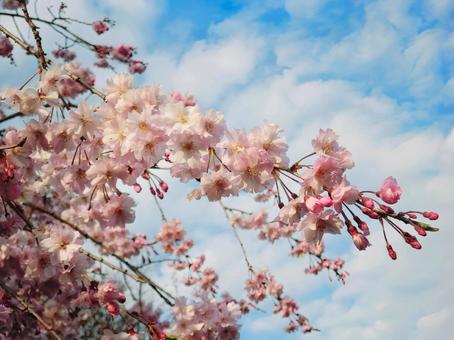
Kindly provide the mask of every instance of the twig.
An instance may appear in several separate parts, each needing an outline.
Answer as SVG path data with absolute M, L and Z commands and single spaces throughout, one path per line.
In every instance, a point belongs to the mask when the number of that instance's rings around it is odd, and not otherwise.
M 163 222 L 167 222 L 167 219 L 163 210 L 156 196 L 154 195 L 153 194 L 154 200 L 158 208 L 161 215 L 161 218 Z
M 234 233 L 235 237 L 237 240 L 239 244 L 245 261 L 249 272 L 252 274 L 254 273 L 254 270 L 247 256 L 247 254 L 243 243 L 235 227 L 231 224 L 230 224 Z M 223 209 L 225 214 L 226 218 L 230 221 L 228 213 L 228 210 L 232 210 L 232 209 L 225 206 L 222 202 L 223 201 L 219 201 L 219 203 Z
M 26 51 L 27 53 L 35 56 L 39 61 L 40 57 L 37 51 L 31 46 L 6 29 L 4 26 L 0 25 L 0 32 L 4 33 L 8 38 L 10 38 Z M 80 78 L 79 76 L 69 73 L 69 77 L 80 84 L 89 91 L 94 94 L 100 97 L 104 102 L 106 97 L 102 92 L 98 90 L 94 87 L 89 85 Z M 52 64 L 51 60 L 46 59 L 47 64 Z
M 26 1 L 22 1 L 22 10 L 24 14 L 24 18 L 27 23 L 31 29 L 36 43 L 36 48 L 37 52 L 36 55 L 39 60 L 40 64 L 41 70 L 42 71 L 46 70 L 48 65 L 42 45 L 42 41 L 38 28 L 33 21 L 30 16 L 28 12 L 27 5 Z
M 4 27 L 3 25 L 0 25 L 0 31 L 6 36 L 11 39 L 17 44 L 21 47 L 29 54 L 33 55 L 38 58 L 38 54 L 37 53 L 32 46 L 23 41 Z
M 7 121 L 11 119 L 13 119 L 17 117 L 21 117 L 23 114 L 20 112 L 16 112 L 16 113 L 8 115 L 0 119 L 0 124 Z

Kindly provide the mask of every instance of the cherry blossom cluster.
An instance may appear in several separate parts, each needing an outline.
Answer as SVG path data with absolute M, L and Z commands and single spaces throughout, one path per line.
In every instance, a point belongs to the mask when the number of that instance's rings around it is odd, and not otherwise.
M 300 326 L 305 334 L 314 330 L 307 319 L 298 312 L 299 306 L 293 299 L 287 296 L 283 295 L 283 285 L 277 282 L 274 277 L 267 270 L 261 270 L 263 271 L 255 272 L 251 278 L 247 280 L 245 284 L 249 299 L 256 303 L 263 301 L 268 296 L 272 297 L 275 301 L 275 305 L 273 309 L 273 313 L 280 313 L 285 318 L 289 318 L 290 320 L 286 327 L 286 332 L 291 332 L 296 331 Z
M 108 45 L 102 45 L 90 42 L 83 37 L 79 36 L 71 26 L 75 24 L 90 26 L 97 35 L 101 35 L 109 31 L 115 24 L 113 20 L 107 17 L 100 20 L 96 20 L 90 23 L 79 20 L 75 20 L 66 16 L 65 11 L 67 7 L 63 1 L 58 8 L 58 12 L 54 13 L 52 5 L 48 9 L 48 13 L 52 16 L 49 18 L 32 18 L 41 24 L 47 25 L 64 38 L 65 42 L 64 45 L 57 44 L 58 48 L 51 52 L 55 58 L 60 58 L 67 62 L 72 61 L 78 56 L 73 49 L 76 46 L 82 47 L 94 53 L 96 60 L 94 65 L 101 68 L 113 68 L 112 61 L 127 65 L 130 73 L 142 74 L 146 68 L 146 63 L 134 57 L 136 54 L 136 49 L 132 46 L 128 44 Z M 23 3 L 28 3 L 28 1 L 16 0 L 5 0 L 1 2 L 2 9 L 13 11 L 2 14 L 14 18 L 26 18 L 19 12 L 23 7 Z M 13 45 L 8 37 L 0 35 L 0 56 L 10 58 L 13 63 Z
M 95 88 L 95 73 L 75 61 L 76 55 L 68 45 L 61 45 L 51 54 L 65 65 L 49 60 L 42 48 L 39 30 L 33 22 L 49 25 L 69 24 L 72 20 L 64 15 L 66 5 L 62 4 L 51 21 L 29 16 L 26 0 L 4 1 L 2 5 L 13 18 L 23 19 L 29 25 L 35 44 L 28 43 L 1 26 L 0 55 L 11 58 L 14 42 L 39 61 L 39 69 L 24 85 L 0 90 L 0 101 L 7 111 L 0 123 L 23 116 L 23 127 L 6 126 L 0 132 L 0 337 L 38 339 L 49 336 L 59 339 L 91 334 L 102 339 L 141 339 L 147 336 L 154 339 L 239 339 L 241 317 L 269 296 L 274 302 L 273 312 L 288 320 L 286 332 L 300 330 L 305 333 L 317 330 L 299 311 L 299 303 L 284 293 L 284 286 L 267 270 L 254 270 L 238 232 L 256 231 L 258 238 L 272 244 L 283 240 L 290 245 L 289 255 L 297 257 L 307 256 L 311 262 L 305 273 L 317 274 L 326 269 L 344 283 L 347 276 L 342 259 L 330 259 L 324 255 L 324 234 L 346 234 L 359 251 L 370 247 L 368 238 L 374 223 L 382 230 L 387 254 L 394 260 L 398 257 L 386 235 L 392 229 L 415 250 L 422 247 L 414 232 L 423 237 L 438 229 L 421 220 L 438 220 L 438 214 L 430 211 L 400 211 L 391 207 L 401 199 L 402 191 L 395 178 L 389 176 L 377 190 L 361 190 L 349 182 L 346 172 L 354 166 L 351 153 L 338 143 L 338 136 L 330 129 L 321 129 L 312 142 L 313 152 L 292 163 L 287 155 L 288 145 L 278 124 L 266 122 L 250 130 L 229 129 L 223 115 L 215 110 L 203 111 L 190 94 L 162 91 L 158 85 L 136 87 L 132 76 L 120 73 L 109 79 L 102 91 Z M 193 242 L 178 217 L 168 221 L 159 203 L 166 198 L 172 183 L 163 180 L 165 170 L 176 180 L 192 183 L 195 187 L 187 196 L 191 199 L 203 199 L 220 204 L 232 226 L 250 275 L 245 284 L 246 298 L 238 299 L 219 291 L 219 274 L 205 263 L 206 255 L 190 256 Z M 144 73 L 145 63 L 134 59 L 135 49 L 129 43 L 112 46 L 93 45 L 68 29 L 62 29 L 63 37 L 96 53 L 99 67 L 110 67 L 110 59 L 128 65 L 130 73 Z M 153 236 L 132 233 L 129 227 L 135 220 L 135 195 L 145 188 L 155 202 L 163 223 Z M 144 270 L 157 263 L 164 263 L 185 277 L 178 281 L 191 291 L 190 296 L 175 296 Z M 269 205 L 253 213 L 223 205 L 224 198 L 254 193 L 257 202 Z M 157 300 L 168 305 L 169 316 L 161 322 L 161 310 L 144 301 L 143 287 L 149 288 Z M 104 34 L 114 25 L 110 18 L 88 24 L 96 34 Z

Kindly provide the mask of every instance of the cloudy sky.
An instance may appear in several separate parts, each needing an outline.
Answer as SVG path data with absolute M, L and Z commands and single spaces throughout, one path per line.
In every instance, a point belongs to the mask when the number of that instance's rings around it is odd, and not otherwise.
M 351 276 L 345 286 L 330 281 L 326 275 L 316 277 L 303 275 L 308 260 L 288 258 L 288 245 L 284 242 L 271 246 L 257 239 L 253 232 L 241 231 L 251 262 L 258 268 L 268 267 L 279 281 L 286 283 L 287 292 L 298 300 L 302 310 L 321 331 L 301 338 L 322 339 L 447 339 L 451 333 L 450 323 L 454 318 L 454 260 L 449 251 L 453 248 L 454 199 L 451 192 L 454 188 L 454 15 L 454 2 L 449 0 L 330 1 L 326 0 L 196 1 L 99 0 L 67 1 L 69 14 L 89 20 L 110 16 L 117 22 L 116 27 L 100 39 L 110 42 L 129 42 L 139 48 L 139 55 L 149 66 L 146 74 L 137 77 L 137 84 L 159 83 L 166 89 L 192 93 L 203 109 L 213 108 L 224 113 L 230 127 L 254 127 L 265 120 L 277 123 L 284 127 L 293 160 L 310 150 L 310 141 L 320 128 L 333 128 L 340 136 L 341 141 L 353 154 L 357 166 L 349 173 L 351 181 L 364 189 L 375 190 L 388 175 L 394 175 L 404 188 L 401 209 L 434 210 L 442 214 L 437 224 L 442 230 L 422 240 L 423 250 L 413 250 L 396 237 L 390 237 L 399 256 L 395 263 L 388 258 L 378 226 L 371 223 L 373 246 L 361 253 L 355 250 L 346 235 L 326 238 L 330 257 L 344 256 Z M 185 196 L 192 188 L 170 181 L 170 192 L 163 205 L 169 217 L 179 217 L 192 234 L 197 244 L 194 252 L 206 252 L 209 263 L 220 272 L 220 286 L 240 296 L 247 273 L 237 244 L 220 208 L 203 201 L 186 203 Z M 287 336 L 281 331 L 284 324 L 280 318 L 272 315 L 269 307 L 267 312 L 255 312 L 243 320 L 242 339 L 297 339 L 299 334 Z M 159 229 L 159 217 L 150 197 L 144 193 L 139 196 L 138 219 L 133 228 L 151 235 Z M 30 63 L 19 70 L 2 61 L 0 68 L 1 81 L 12 86 L 31 75 L 34 66 Z M 252 208 L 249 197 L 230 201 L 231 206 Z M 100 74 L 97 87 L 102 87 L 107 74 Z M 19 54 L 16 59 L 19 65 L 29 59 Z M 38 9 L 43 11 L 50 1 L 42 0 Z M 16 70 L 18 77 L 12 79 L 10 70 Z M 168 281 L 167 271 L 158 274 Z M 52 36 L 49 32 L 47 46 L 51 46 Z

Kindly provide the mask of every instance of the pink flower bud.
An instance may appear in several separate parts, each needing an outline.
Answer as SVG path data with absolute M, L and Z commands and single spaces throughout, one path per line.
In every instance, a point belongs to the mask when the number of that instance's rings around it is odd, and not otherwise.
M 126 44 L 122 44 L 112 48 L 111 57 L 121 62 L 129 62 L 134 52 L 134 47 L 131 46 Z
M 415 230 L 416 230 L 417 233 L 421 236 L 426 236 L 427 234 L 425 230 L 421 227 L 418 225 L 413 225 Z
M 158 198 L 162 200 L 164 197 L 164 196 L 163 192 L 158 189 L 156 189 L 156 191 Z
M 327 268 L 329 268 L 331 265 L 331 261 L 327 259 L 326 259 L 322 261 L 322 267 Z
M 369 198 L 365 197 L 364 196 L 361 200 L 361 201 L 367 208 L 372 209 L 373 209 L 375 204 L 373 200 Z
M 386 205 L 382 204 L 380 205 L 380 209 L 384 211 L 385 213 L 390 214 L 394 214 L 394 210 L 390 207 Z
M 0 40 L 0 56 L 6 57 L 11 55 L 12 49 L 13 51 L 13 46 L 9 40 L 9 39 L 5 37 L 1 37 Z
M 161 183 L 160 181 L 160 186 L 163 191 L 166 192 L 168 191 L 168 186 L 166 182 L 162 181 Z
M 118 315 L 120 311 L 119 305 L 115 303 L 108 303 L 107 306 L 107 311 L 112 315 Z
M 154 188 L 152 187 L 150 187 L 150 191 L 153 196 L 157 195 L 156 194 L 156 192 Z
M 367 224 L 363 221 L 361 221 L 358 226 L 359 226 L 360 230 L 362 231 L 365 236 L 366 234 L 366 236 L 370 234 L 369 228 Z
M 358 223 L 359 230 L 360 229 L 363 233 L 365 236 L 369 235 L 370 233 L 368 225 L 357 216 L 356 215 L 353 217 L 356 223 Z
M 106 22 L 102 21 L 96 21 L 92 23 L 92 27 L 95 32 L 99 35 L 104 33 L 105 32 L 109 30 L 109 27 Z
M 139 60 L 131 60 L 129 64 L 128 70 L 131 74 L 135 74 L 136 73 L 141 74 L 145 71 L 146 67 L 145 63 Z
M 429 219 L 432 220 L 436 220 L 440 217 L 439 216 L 437 213 L 433 212 L 424 212 L 423 215 L 424 217 Z
M 416 219 L 417 217 L 417 215 L 412 213 L 408 213 L 410 214 L 406 214 L 412 219 Z
M 142 189 L 141 185 L 137 183 L 135 183 L 133 187 L 135 192 L 138 193 L 140 193 Z
M 390 244 L 387 244 L 387 248 L 388 252 L 389 255 L 392 260 L 396 260 L 397 258 L 396 252 L 395 252 Z
M 110 65 L 107 60 L 103 59 L 101 59 L 99 60 L 94 63 L 95 65 L 96 66 L 102 68 L 108 68 Z
M 409 245 L 415 249 L 421 249 L 422 247 L 418 240 L 417 240 L 415 236 L 412 235 L 407 232 L 404 232 L 403 235 L 404 239 Z
M 377 219 L 381 216 L 378 213 L 370 209 L 364 207 L 364 208 L 361 209 L 363 213 L 370 217 L 370 218 L 375 219 Z

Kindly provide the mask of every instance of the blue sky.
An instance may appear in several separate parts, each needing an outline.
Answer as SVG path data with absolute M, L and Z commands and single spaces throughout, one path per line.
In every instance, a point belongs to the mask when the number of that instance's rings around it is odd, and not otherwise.
M 204 1 L 107 0 L 103 2 L 85 0 L 76 2 L 68 1 L 70 13 L 89 20 L 110 16 L 117 21 L 117 26 L 102 39 L 119 42 L 126 41 L 139 47 L 139 56 L 150 65 L 145 74 L 137 77 L 137 84 L 159 83 L 166 89 L 193 93 L 203 109 L 213 108 L 225 114 L 230 127 L 252 128 L 265 120 L 279 123 L 284 129 L 290 146 L 290 154 L 294 159 L 310 150 L 310 141 L 320 128 L 332 127 L 341 137 L 341 142 L 352 151 L 357 166 L 350 173 L 351 181 L 366 189 L 376 189 L 386 176 L 395 175 L 404 189 L 402 207 L 440 211 L 441 232 L 423 240 L 423 248 L 419 253 L 392 239 L 399 257 L 395 263 L 388 260 L 377 225 L 373 226 L 371 241 L 374 245 L 362 254 L 353 249 L 347 236 L 327 238 L 328 255 L 347 257 L 347 269 L 352 274 L 346 286 L 330 283 L 326 275 L 315 277 L 302 274 L 307 261 L 287 258 L 288 246 L 279 242 L 272 246 L 257 240 L 254 233 L 242 232 L 252 262 L 258 267 L 267 267 L 283 282 L 288 283 L 288 293 L 298 299 L 302 310 L 322 332 L 310 335 L 284 335 L 281 320 L 270 313 L 253 313 L 243 321 L 243 339 L 385 339 L 447 339 L 451 333 L 449 322 L 454 318 L 454 261 L 449 251 L 453 237 L 454 201 L 448 188 L 454 188 L 454 3 L 449 0 L 420 0 L 341 1 L 325 0 Z M 191 187 L 171 181 L 169 194 L 163 205 L 169 216 L 180 218 L 193 235 L 196 242 L 195 252 L 204 251 L 208 256 L 208 262 L 220 272 L 221 288 L 229 288 L 239 296 L 247 273 L 241 262 L 240 251 L 220 209 L 204 201 L 187 203 L 185 197 Z M 151 198 L 143 193 L 138 196 L 138 219 L 133 228 L 151 234 L 160 227 L 157 211 L 150 214 Z M 234 207 L 255 208 L 246 196 L 230 202 Z M 12 69 L 4 61 L 0 66 L 2 80 Z M 172 279 L 166 270 L 159 274 L 171 285 Z M 97 85 L 102 88 L 108 74 L 101 74 Z M 33 72 L 24 67 L 22 79 Z M 92 61 L 82 53 L 83 60 Z M 18 57 L 18 63 L 26 57 Z

